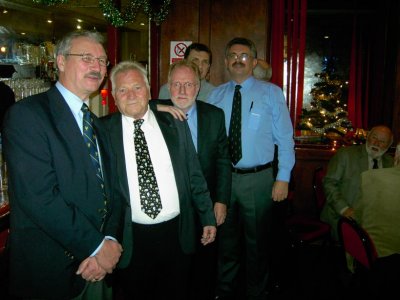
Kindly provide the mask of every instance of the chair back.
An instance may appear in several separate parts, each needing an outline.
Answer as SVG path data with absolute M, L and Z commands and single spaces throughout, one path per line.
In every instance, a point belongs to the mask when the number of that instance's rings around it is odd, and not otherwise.
M 325 204 L 326 200 L 326 199 L 323 187 L 323 178 L 325 177 L 326 173 L 326 169 L 322 167 L 319 167 L 314 170 L 313 179 L 313 185 L 314 195 L 317 213 L 319 215 L 321 212 Z
M 343 217 L 341 217 L 338 224 L 338 229 L 339 237 L 345 251 L 355 259 L 356 261 L 367 269 L 371 269 L 372 265 L 377 257 L 377 253 L 373 242 L 366 231 L 354 220 Z

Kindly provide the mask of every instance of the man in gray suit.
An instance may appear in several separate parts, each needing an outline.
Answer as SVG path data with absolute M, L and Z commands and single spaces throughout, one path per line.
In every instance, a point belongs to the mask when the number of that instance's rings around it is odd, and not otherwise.
M 368 134 L 366 144 L 341 148 L 332 158 L 329 163 L 327 173 L 323 181 L 324 189 L 327 201 L 321 213 L 321 219 L 331 225 L 332 231 L 332 237 L 338 241 L 337 225 L 339 218 L 342 216 L 350 218 L 354 218 L 354 206 L 359 196 L 361 177 L 361 173 L 369 169 L 393 167 L 393 159 L 390 155 L 385 154 L 393 142 L 393 135 L 390 129 L 385 126 L 381 125 L 372 128 Z
M 115 66 L 111 73 L 112 92 L 120 112 L 104 119 L 110 135 L 114 160 L 112 164 L 116 170 L 116 176 L 119 180 L 115 195 L 120 195 L 126 207 L 125 224 L 123 240 L 124 251 L 121 260 L 120 267 L 128 266 L 120 272 L 120 282 L 126 299 L 187 299 L 186 291 L 191 255 L 196 247 L 195 213 L 197 213 L 203 228 L 201 243 L 206 245 L 214 241 L 216 234 L 216 224 L 209 192 L 195 150 L 187 123 L 175 119 L 168 113 L 149 110 L 150 90 L 146 71 L 140 64 L 126 61 Z M 154 165 L 154 173 L 157 183 L 150 187 L 150 192 L 154 193 L 158 189 L 162 208 L 156 216 L 151 217 L 141 208 L 140 177 L 138 170 L 150 164 Z M 143 122 L 140 128 L 143 132 L 148 148 L 149 158 L 144 162 L 139 160 L 139 146 L 134 137 L 138 134 L 134 124 L 139 120 Z

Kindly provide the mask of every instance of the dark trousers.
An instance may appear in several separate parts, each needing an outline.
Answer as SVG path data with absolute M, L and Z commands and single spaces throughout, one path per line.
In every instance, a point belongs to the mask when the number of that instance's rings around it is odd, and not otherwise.
M 133 249 L 131 262 L 127 268 L 119 271 L 118 280 L 126 300 L 168 300 L 173 299 L 184 300 L 188 300 L 187 290 L 191 255 L 185 255 L 181 249 L 178 236 L 179 228 L 179 216 L 172 220 L 154 225 L 149 225 L 133 224 Z
M 230 296 L 234 293 L 237 286 L 238 275 L 241 261 L 243 261 L 246 281 L 246 299 L 261 299 L 266 291 L 269 272 L 269 257 L 268 253 L 269 249 L 268 245 L 270 237 L 272 220 L 271 216 L 272 212 L 273 202 L 271 197 L 273 181 L 272 168 L 255 173 L 245 174 L 232 174 L 232 197 L 225 222 L 219 229 L 218 277 L 217 288 L 217 294 L 221 295 Z
M 189 284 L 190 290 L 190 300 L 210 300 L 214 299 L 215 294 L 215 290 L 217 271 L 217 240 L 212 243 L 205 246 L 201 244 L 199 239 L 196 251 L 193 258 L 190 270 L 190 280 Z M 197 235 L 200 237 L 202 233 L 202 227 L 201 232 Z M 218 240 L 218 232 L 217 234 L 217 238 Z

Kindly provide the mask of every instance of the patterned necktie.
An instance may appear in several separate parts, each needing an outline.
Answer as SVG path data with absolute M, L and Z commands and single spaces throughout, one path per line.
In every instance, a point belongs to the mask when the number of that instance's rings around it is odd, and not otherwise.
M 241 85 L 236 85 L 233 99 L 232 108 L 229 131 L 229 135 L 228 139 L 229 143 L 229 149 L 231 157 L 231 160 L 234 165 L 241 159 L 242 155 L 241 132 L 241 95 L 240 91 Z
M 97 145 L 96 136 L 93 126 L 93 119 L 90 111 L 87 105 L 83 103 L 81 110 L 83 113 L 83 138 L 88 148 L 89 154 L 93 165 L 95 169 L 97 178 L 102 190 L 104 202 L 104 208 L 100 208 L 98 211 L 102 216 L 103 221 L 100 229 L 102 232 L 104 226 L 107 214 L 108 208 L 107 210 L 108 203 L 105 191 L 103 178 L 101 168 L 99 161 L 99 154 Z
M 95 168 L 96 172 L 96 176 L 97 176 L 103 190 L 104 192 L 104 184 L 102 175 L 101 168 L 99 161 L 99 156 L 97 144 L 96 139 L 96 135 L 92 125 L 93 124 L 93 120 L 91 116 L 91 112 L 86 104 L 82 104 L 81 110 L 83 113 L 83 137 L 86 144 L 88 148 L 89 153 L 92 163 Z
M 379 168 L 378 165 L 378 160 L 377 159 L 373 159 L 373 169 L 378 169 Z
M 139 189 L 141 204 L 141 210 L 154 220 L 162 209 L 162 205 L 156 178 L 144 133 L 140 128 L 144 121 L 143 119 L 139 119 L 134 121 L 134 139 L 136 159 L 138 176 L 139 184 Z

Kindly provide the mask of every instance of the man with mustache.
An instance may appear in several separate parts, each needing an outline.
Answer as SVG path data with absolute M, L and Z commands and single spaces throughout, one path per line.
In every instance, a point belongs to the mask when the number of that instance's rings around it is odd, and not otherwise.
M 393 157 L 387 154 L 385 154 L 393 142 L 393 135 L 390 129 L 382 124 L 371 129 L 367 136 L 367 140 L 365 145 L 359 145 L 341 148 L 337 152 L 331 159 L 329 163 L 327 173 L 323 181 L 324 189 L 327 201 L 321 213 L 321 219 L 331 225 L 332 238 L 337 241 L 338 239 L 337 224 L 340 217 L 354 218 L 355 213 L 354 208 L 359 195 L 361 180 L 361 173 L 367 170 L 372 169 L 393 167 Z
M 45 92 L 21 100 L 10 107 L 4 120 L 3 135 L 3 147 L 9 175 L 10 221 L 10 294 L 25 299 L 112 299 L 111 289 L 106 286 L 103 279 L 107 273 L 113 273 L 122 251 L 122 247 L 116 240 L 121 206 L 110 198 L 111 178 L 109 142 L 106 133 L 96 117 L 88 109 L 91 94 L 98 91 L 107 71 L 108 60 L 103 45 L 103 37 L 98 32 L 81 31 L 68 34 L 57 45 L 57 64 L 59 72 L 59 79 L 55 86 Z
M 269 82 L 257 80 L 252 76 L 253 70 L 257 63 L 257 50 L 255 44 L 249 39 L 238 37 L 228 42 L 225 51 L 225 64 L 232 80 L 219 86 L 211 92 L 208 102 L 215 105 L 224 111 L 231 160 L 232 180 L 232 190 L 225 223 L 220 226 L 217 293 L 216 299 L 233 299 L 235 286 L 241 260 L 245 264 L 246 290 L 246 300 L 266 299 L 267 294 L 266 288 L 270 273 L 269 258 L 273 201 L 283 201 L 287 196 L 291 171 L 295 161 L 294 152 L 293 129 L 288 110 L 281 88 Z M 278 149 L 277 155 L 279 162 L 276 178 L 271 165 L 274 159 L 275 144 Z M 241 259 L 243 247 L 243 241 L 245 249 L 245 258 Z

